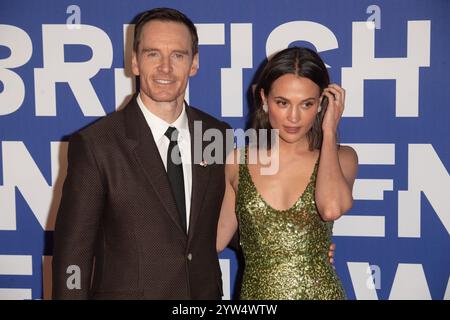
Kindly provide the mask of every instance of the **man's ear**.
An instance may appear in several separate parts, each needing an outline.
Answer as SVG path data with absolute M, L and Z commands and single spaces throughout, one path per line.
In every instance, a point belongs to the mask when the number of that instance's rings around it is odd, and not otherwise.
M 137 58 L 137 53 L 133 50 L 132 54 L 131 69 L 133 73 L 135 76 L 139 76 L 139 70 Z
M 194 76 L 197 72 L 199 68 L 199 55 L 200 54 L 196 53 L 193 58 L 193 60 L 190 71 L 189 76 Z

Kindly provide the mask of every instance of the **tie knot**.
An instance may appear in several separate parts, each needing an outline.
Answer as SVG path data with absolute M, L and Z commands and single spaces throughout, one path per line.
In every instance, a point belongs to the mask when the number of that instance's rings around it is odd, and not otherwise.
M 165 133 L 165 136 L 171 141 L 177 141 L 178 137 L 178 131 L 175 127 L 169 126 Z

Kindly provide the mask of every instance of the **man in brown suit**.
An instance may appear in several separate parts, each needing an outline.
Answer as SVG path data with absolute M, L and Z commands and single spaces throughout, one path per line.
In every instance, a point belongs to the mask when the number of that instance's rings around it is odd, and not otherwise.
M 206 145 L 201 141 L 194 141 L 194 122 L 202 123 L 202 131 L 213 128 L 224 133 L 228 125 L 185 103 L 184 99 L 188 78 L 198 71 L 198 38 L 194 24 L 183 14 L 173 9 L 162 8 L 145 12 L 136 23 L 132 67 L 133 73 L 140 78 L 140 91 L 122 111 L 111 114 L 71 137 L 68 154 L 68 169 L 54 234 L 53 279 L 53 297 L 59 299 L 219 299 L 222 295 L 221 273 L 216 250 L 216 234 L 218 217 L 224 192 L 224 164 L 195 161 L 194 153 L 195 143 L 203 149 Z

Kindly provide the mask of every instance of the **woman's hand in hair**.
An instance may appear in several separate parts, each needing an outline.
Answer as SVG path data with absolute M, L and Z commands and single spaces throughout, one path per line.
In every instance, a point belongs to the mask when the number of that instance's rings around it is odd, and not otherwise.
M 325 113 L 322 124 L 322 130 L 326 133 L 336 134 L 337 127 L 344 110 L 345 96 L 345 90 L 336 84 L 331 84 L 326 88 L 325 88 L 322 95 L 328 97 L 328 106 L 321 111 Z

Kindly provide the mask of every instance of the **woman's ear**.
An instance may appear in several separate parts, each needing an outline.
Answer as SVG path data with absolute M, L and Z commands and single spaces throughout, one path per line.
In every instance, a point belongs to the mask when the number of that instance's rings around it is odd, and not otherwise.
M 318 112 L 320 112 L 327 107 L 328 103 L 328 97 L 322 93 L 322 96 L 321 94 L 318 110 Z
M 264 93 L 264 91 L 261 87 L 260 94 L 261 100 L 263 104 L 267 104 L 267 99 Z
M 262 103 L 262 110 L 266 113 L 268 112 L 268 108 L 267 99 L 264 93 L 264 91 L 262 88 L 260 91 L 260 95 Z

